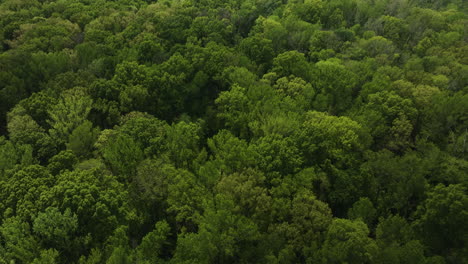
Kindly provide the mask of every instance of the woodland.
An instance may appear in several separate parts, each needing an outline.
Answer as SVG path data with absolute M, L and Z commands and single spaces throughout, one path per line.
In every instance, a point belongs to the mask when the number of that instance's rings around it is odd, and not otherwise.
M 165 264 L 252 263 L 279 264 L 300 263 L 351 264 L 468 264 L 468 0 L 159 0 L 0 0 L 0 264 L 100 264 Z

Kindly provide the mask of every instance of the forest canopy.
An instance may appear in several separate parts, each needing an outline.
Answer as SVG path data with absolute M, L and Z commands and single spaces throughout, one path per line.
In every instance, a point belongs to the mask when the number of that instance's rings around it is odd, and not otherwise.
M 23 263 L 47 264 L 64 263 L 89 264 L 160 263 L 357 263 L 460 264 L 468 261 L 468 0 L 121 0 L 0 0 L 0 264 Z

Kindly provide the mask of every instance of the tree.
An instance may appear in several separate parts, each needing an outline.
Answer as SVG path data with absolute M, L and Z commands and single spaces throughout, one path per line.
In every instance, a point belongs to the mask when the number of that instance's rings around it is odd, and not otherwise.
M 68 143 L 66 144 L 68 149 L 72 150 L 76 156 L 81 157 L 86 157 L 90 156 L 94 146 L 94 144 L 97 139 L 99 132 L 98 128 L 93 128 L 92 123 L 87 120 L 73 130 L 69 137 Z
M 49 112 L 50 118 L 51 118 L 49 122 L 52 128 L 49 131 L 52 137 L 60 143 L 63 144 L 67 142 L 69 137 L 73 130 L 82 124 L 87 118 L 91 110 L 92 100 L 82 88 L 76 88 L 63 92 L 60 100 Z
M 218 106 L 218 118 L 225 122 L 225 126 L 231 131 L 236 134 L 242 136 L 248 135 L 248 129 L 246 126 L 250 118 L 249 115 L 249 100 L 245 93 L 245 88 L 243 88 L 238 85 L 234 85 L 230 91 L 226 91 L 221 93 L 215 102 Z
M 307 22 L 300 19 L 296 16 L 292 15 L 288 15 L 288 16 L 284 18 L 282 22 L 284 26 L 288 32 L 288 41 L 287 46 L 289 50 L 296 50 L 303 53 L 307 53 L 309 51 L 310 39 L 319 28 L 319 24 L 312 24 Z
M 156 112 L 158 117 L 164 118 L 166 120 L 170 120 L 183 112 L 185 101 L 190 94 L 188 89 L 187 83 L 193 71 L 192 66 L 188 60 L 179 53 L 175 53 L 168 60 L 161 64 L 151 72 L 152 75 L 150 84 L 153 88 L 153 92 L 151 95 L 155 100 L 157 104 Z
M 113 139 L 105 145 L 102 151 L 102 156 L 107 164 L 108 164 L 113 173 L 119 175 L 121 180 L 126 181 L 130 177 L 136 173 L 136 169 L 138 164 L 144 158 L 143 153 L 140 146 L 130 137 L 124 134 L 120 133 L 116 135 L 115 134 Z
M 338 117 L 329 115 L 325 113 L 313 111 L 306 112 L 305 119 L 300 130 L 295 134 L 299 147 L 309 164 L 323 164 L 327 159 L 333 162 L 334 166 L 347 166 L 344 164 L 350 164 L 355 161 L 361 155 L 363 150 L 369 145 L 369 137 L 361 125 L 347 117 Z
M 21 221 L 19 217 L 10 217 L 4 221 L 0 227 L 0 236 L 2 239 L 2 247 L 0 247 L 0 253 L 3 248 L 2 256 L 0 258 L 3 261 L 14 262 L 18 261 L 26 263 L 32 263 L 35 257 L 39 255 L 40 246 L 37 240 L 32 236 L 31 232 L 31 228 L 28 222 Z
M 138 44 L 137 48 L 138 56 L 138 61 L 141 63 L 161 63 L 165 58 L 165 53 L 164 46 L 159 43 L 163 41 L 162 40 L 156 39 L 155 40 L 153 36 L 148 36 L 148 38 L 139 43 Z
M 428 245 L 432 252 L 445 256 L 447 260 L 451 259 L 462 262 L 466 260 L 466 248 L 467 238 L 465 234 L 468 232 L 464 223 L 468 216 L 468 197 L 464 186 L 458 184 L 446 186 L 439 184 L 432 189 L 428 194 L 428 198 L 418 207 L 415 214 L 416 218 L 414 225 L 418 233 L 426 245 Z
M 137 260 L 142 264 L 144 260 L 147 263 L 155 263 L 161 261 L 160 259 L 162 256 L 163 250 L 167 242 L 168 237 L 170 234 L 170 227 L 166 221 L 162 221 L 156 223 L 153 231 L 152 231 L 145 236 L 140 244 L 136 249 L 137 253 Z
M 375 31 L 380 35 L 395 42 L 401 45 L 405 43 L 402 42 L 407 38 L 408 32 L 408 27 L 407 23 L 403 20 L 392 16 L 385 15 L 376 20 Z
M 284 77 L 288 77 L 292 75 L 299 77 L 307 81 L 311 81 L 311 68 L 305 58 L 304 54 L 300 53 L 296 51 L 290 51 L 279 54 L 273 61 L 273 71 L 277 73 L 280 76 Z
M 415 126 L 415 122 L 418 112 L 416 108 L 414 108 L 413 103 L 410 99 L 403 98 L 392 91 L 383 91 L 368 96 L 368 101 L 367 105 L 363 107 L 362 112 L 356 119 L 369 128 L 374 139 L 376 147 L 379 149 L 385 147 L 395 151 L 407 149 L 412 143 L 411 135 Z
M 320 14 L 321 14 L 324 3 L 320 0 L 306 0 L 302 1 L 296 1 L 292 2 L 291 7 L 294 13 L 295 13 L 303 20 L 313 24 L 318 23 L 320 23 Z
M 68 150 L 66 151 L 62 151 L 48 160 L 48 165 L 47 167 L 50 172 L 55 175 L 59 174 L 63 171 L 68 170 L 68 171 L 72 171 L 75 165 L 77 164 L 78 160 L 77 156 L 72 152 L 72 151 Z
M 334 32 L 330 31 L 325 31 L 317 30 L 311 38 L 310 41 L 310 48 L 308 48 L 312 51 L 317 52 L 321 50 L 332 50 L 336 52 L 340 50 L 342 43 L 341 44 L 338 37 Z
M 324 243 L 322 251 L 323 257 L 323 261 L 326 263 L 373 263 L 377 251 L 377 247 L 374 241 L 368 237 L 369 231 L 366 225 L 361 220 L 354 221 L 343 219 L 334 219 L 327 232 L 326 239 Z
M 242 215 L 237 214 L 232 211 L 235 206 L 233 201 L 221 195 L 217 195 L 214 199 L 213 203 L 205 211 L 203 216 L 200 220 L 199 229 L 197 233 L 189 233 L 184 235 L 179 238 L 174 258 L 178 261 L 186 261 L 202 263 L 213 262 L 255 261 L 258 257 L 255 250 L 255 245 L 259 238 L 259 233 L 258 228 L 252 220 Z
M 38 123 L 41 127 L 46 128 L 48 124 L 47 121 L 49 117 L 48 112 L 56 102 L 56 99 L 52 97 L 48 94 L 44 92 L 40 92 L 38 93 L 34 93 L 29 97 L 23 100 L 19 103 L 26 111 L 27 114 L 32 117 L 32 119 Z
M 39 213 L 37 217 L 34 220 L 32 228 L 33 232 L 39 239 L 44 248 L 52 248 L 60 250 L 62 259 L 67 259 L 72 262 L 77 253 L 72 250 L 75 245 L 75 237 L 78 226 L 78 220 L 76 215 L 71 213 L 70 209 L 65 210 L 62 214 L 56 207 L 47 207 L 44 212 Z
M 332 208 L 338 212 L 346 212 L 348 207 L 362 196 L 366 196 L 366 191 L 369 187 L 370 181 L 366 175 L 357 173 L 355 169 L 361 161 L 364 151 L 369 145 L 369 136 L 363 127 L 356 122 L 346 117 L 338 117 L 329 115 L 321 112 L 310 111 L 306 114 L 305 119 L 300 128 L 294 136 L 304 159 L 305 166 L 318 166 L 326 172 L 332 188 L 328 198 Z
M 195 162 L 200 151 L 200 143 L 202 136 L 202 128 L 200 123 L 190 123 L 183 121 L 175 124 L 167 128 L 167 136 L 165 139 L 165 143 L 164 148 L 171 161 L 178 167 L 185 168 L 190 168 L 194 165 L 193 162 Z
M 297 190 L 284 181 L 281 186 L 277 189 L 273 195 L 272 208 L 273 215 L 276 219 L 269 228 L 269 238 L 274 241 L 267 241 L 276 247 L 280 241 L 284 241 L 283 250 L 289 248 L 296 257 L 296 261 L 305 260 L 312 262 L 320 261 L 320 256 L 317 254 L 321 244 L 323 244 L 327 230 L 332 222 L 332 216 L 331 211 L 327 204 L 318 200 L 311 191 L 300 187 Z
M 73 44 L 72 36 L 76 34 L 80 31 L 78 25 L 71 23 L 70 21 L 52 17 L 48 19 L 44 19 L 32 24 L 28 23 L 21 25 L 16 39 L 10 42 L 12 47 L 16 47 L 20 45 L 31 50 L 54 51 L 59 51 L 65 48 L 72 48 L 74 43 Z
M 361 173 L 369 175 L 371 187 L 368 192 L 373 194 L 372 200 L 375 201 L 376 207 L 379 213 L 385 215 L 390 212 L 397 213 L 403 216 L 407 216 L 416 209 L 417 205 L 424 199 L 424 195 L 427 187 L 425 176 L 427 172 L 423 162 L 415 153 L 409 152 L 405 155 L 401 157 L 387 150 L 370 154 L 366 157 L 368 161 L 361 166 Z
M 304 80 L 298 77 L 294 77 L 290 76 L 290 78 L 284 77 L 277 79 L 274 86 L 281 97 L 288 97 L 294 100 L 294 101 L 301 110 L 310 110 L 312 107 L 312 103 L 315 96 L 315 90 L 310 83 L 308 83 Z M 286 98 L 283 100 L 287 100 Z
M 202 46 L 211 41 L 226 45 L 228 43 L 233 40 L 231 38 L 233 28 L 229 20 L 225 19 L 220 19 L 216 17 L 200 16 L 194 19 L 191 26 L 189 33 L 192 37 L 199 41 Z
M 253 147 L 259 154 L 259 167 L 266 173 L 278 172 L 282 175 L 292 174 L 296 172 L 301 168 L 304 161 L 296 144 L 292 138 L 286 137 L 276 134 L 271 134 L 254 141 L 253 143 Z
M 167 199 L 168 207 L 167 212 L 175 216 L 177 230 L 181 233 L 190 232 L 195 232 L 198 227 L 197 223 L 204 210 L 204 204 L 210 195 L 207 188 L 202 183 L 200 178 L 204 175 L 197 176 L 188 171 L 179 169 L 171 179 L 168 186 L 168 195 Z
M 121 109 L 122 112 L 127 113 L 133 110 L 144 111 L 149 108 L 147 106 L 147 101 L 149 97 L 149 93 L 147 88 L 141 85 L 134 85 L 130 86 L 125 86 L 121 92 L 119 98 Z
M 353 89 L 357 83 L 357 76 L 352 72 L 345 68 L 339 61 L 330 59 L 326 61 L 321 61 L 315 64 L 314 68 L 315 72 L 312 83 L 318 94 L 314 103 L 315 108 L 323 111 L 327 111 L 331 114 L 340 113 L 346 109 L 351 105 Z
M 239 139 L 226 130 L 223 130 L 208 140 L 208 147 L 212 154 L 213 163 L 208 163 L 205 165 L 213 164 L 226 173 L 238 172 L 249 167 L 254 167 L 257 162 L 256 158 L 257 154 L 252 148 L 249 148 L 248 144 L 245 140 Z
M 145 154 L 150 155 L 161 155 L 165 150 L 165 141 L 169 127 L 166 122 L 158 119 L 151 115 L 139 112 L 131 112 L 121 118 L 121 126 L 117 129 L 122 133 L 127 135 L 134 140 L 136 144 L 140 145 Z
M 57 263 L 57 259 L 59 258 L 59 253 L 57 250 L 53 249 L 49 249 L 45 250 L 42 250 L 39 258 L 35 258 L 33 262 L 31 263 L 36 264 L 53 264 Z
M 259 65 L 264 64 L 269 67 L 274 57 L 274 53 L 273 44 L 272 40 L 262 37 L 258 35 L 255 35 L 250 37 L 244 38 L 239 45 L 242 52 L 248 56 L 251 60 L 255 62 Z
M 127 223 L 133 219 L 134 213 L 134 209 L 129 207 L 129 199 L 128 192 L 121 183 L 117 181 L 116 177 L 102 170 L 96 169 L 82 170 L 68 171 L 59 175 L 54 186 L 43 191 L 41 198 L 38 202 L 46 207 L 52 206 L 57 208 L 61 212 L 66 212 L 66 210 L 70 210 L 71 215 L 78 215 L 78 223 L 75 235 L 73 237 L 78 239 L 79 243 L 75 247 L 73 251 L 76 257 L 82 255 L 93 248 L 103 244 L 113 233 L 119 226 Z
M 21 107 L 16 107 L 11 110 L 8 114 L 8 122 L 7 127 L 10 138 L 13 142 L 21 144 L 35 144 L 40 138 L 44 136 L 44 131 L 30 116 L 26 114 L 26 110 Z
M 362 198 L 361 198 L 356 202 L 352 205 L 354 206 L 348 210 L 348 218 L 351 220 L 355 220 L 359 219 L 365 223 L 370 227 L 372 226 L 376 216 L 376 210 L 373 205 L 371 201 L 366 197 Z
M 11 141 L 7 140 L 3 137 L 0 137 L 0 174 L 2 177 L 1 176 L 0 180 L 2 180 L 6 171 L 13 168 L 15 164 L 17 164 L 19 158 L 18 155 L 17 151 L 14 145 Z
M 274 48 L 275 52 L 279 52 L 282 51 L 286 43 L 287 31 L 278 20 L 280 18 L 273 16 L 266 18 L 260 15 L 255 22 L 255 24 L 251 32 L 254 33 L 258 33 L 265 38 L 271 40 Z
M 268 222 L 271 200 L 265 187 L 265 176 L 260 172 L 253 169 L 248 169 L 244 172 L 240 173 L 235 173 L 222 177 L 215 187 L 215 193 L 221 194 L 235 203 L 235 208 L 232 210 L 236 213 L 239 213 L 255 221 L 259 226 L 264 225 Z
M 21 170 L 16 171 L 13 175 L 4 181 L 0 181 L 1 187 L 4 191 L 0 195 L 1 200 L 0 209 L 0 213 L 4 218 L 15 216 L 21 221 L 30 221 L 41 211 L 48 207 L 42 203 L 41 198 L 46 190 L 49 190 L 55 183 L 55 179 L 46 168 L 38 165 L 24 166 Z
M 405 219 L 397 215 L 384 218 L 380 220 L 376 230 L 376 241 L 379 248 L 379 253 L 376 259 L 376 261 L 384 263 L 431 263 L 424 257 L 424 246 L 417 240 L 415 240 L 415 233 Z

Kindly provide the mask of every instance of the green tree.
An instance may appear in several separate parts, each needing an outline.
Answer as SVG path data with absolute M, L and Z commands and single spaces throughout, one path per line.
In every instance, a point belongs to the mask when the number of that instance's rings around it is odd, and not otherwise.
M 161 155 L 165 150 L 165 141 L 169 127 L 166 122 L 158 119 L 148 114 L 137 112 L 131 112 L 121 118 L 121 125 L 118 129 L 120 132 L 131 137 L 134 141 L 142 147 L 146 155 Z
M 32 228 L 33 232 L 40 240 L 44 248 L 52 248 L 60 250 L 62 259 L 65 260 L 72 261 L 74 256 L 76 257 L 76 252 L 74 252 L 74 241 L 78 225 L 78 220 L 76 215 L 71 213 L 71 212 L 68 208 L 63 214 L 56 207 L 49 207 L 43 212 L 39 213 L 37 217 L 34 220 Z
M 266 18 L 260 15 L 255 22 L 255 25 L 251 31 L 251 33 L 259 33 L 263 37 L 272 41 L 273 46 L 275 53 L 279 52 L 283 50 L 286 44 L 286 40 L 287 32 L 283 25 L 278 21 L 280 19 L 276 16 L 273 16 Z
M 415 240 L 415 234 L 411 227 L 405 219 L 397 215 L 396 215 L 380 220 L 376 230 L 376 241 L 379 248 L 379 253 L 376 259 L 377 262 L 386 263 L 427 263 L 424 254 L 424 246 L 417 240 Z
M 36 264 L 53 264 L 57 263 L 57 259 L 59 258 L 59 253 L 57 250 L 53 249 L 49 249 L 45 250 L 42 250 L 39 258 L 35 258 L 33 262 L 31 263 Z
M 255 261 L 258 257 L 255 250 L 255 245 L 259 238 L 259 233 L 258 228 L 252 220 L 242 215 L 236 214 L 231 211 L 235 206 L 233 201 L 221 195 L 217 195 L 214 199 L 214 204 L 207 208 L 203 216 L 200 220 L 199 229 L 197 233 L 189 233 L 182 236 L 178 239 L 176 251 L 174 258 L 178 261 L 187 261 L 201 263 L 220 262 L 251 261 Z
M 49 122 L 52 128 L 49 131 L 52 137 L 58 141 L 61 144 L 68 142 L 68 138 L 75 128 L 81 125 L 87 118 L 91 110 L 92 100 L 83 89 L 78 87 L 73 89 L 65 91 L 62 95 L 59 101 L 49 112 L 50 118 Z
M 140 244 L 136 249 L 137 253 L 137 257 L 136 258 L 138 262 L 143 263 L 154 263 L 161 262 L 161 258 L 163 250 L 167 243 L 168 236 L 170 235 L 170 227 L 167 222 L 163 221 L 156 223 L 153 231 L 152 231 L 145 236 Z
M 218 193 L 235 202 L 234 212 L 242 214 L 255 221 L 259 225 L 268 223 L 271 203 L 271 199 L 266 188 L 264 187 L 265 183 L 265 176 L 260 172 L 253 169 L 248 169 L 242 173 L 236 173 L 224 176 L 220 180 L 215 187 L 215 193 Z
M 1 188 L 5 191 L 0 194 L 1 201 L 0 213 L 4 218 L 16 216 L 22 221 L 29 221 L 41 211 L 48 207 L 41 203 L 41 199 L 43 192 L 50 189 L 55 183 L 55 179 L 46 168 L 38 165 L 29 165 L 31 166 L 26 166 L 16 172 L 6 180 L 0 182 Z
M 18 155 L 19 154 L 16 149 L 14 145 L 11 141 L 7 140 L 3 137 L 0 137 L 0 175 L 2 176 L 0 180 L 2 180 L 4 175 L 5 175 L 6 171 L 13 168 L 15 164 L 17 164 L 19 158 Z
M 388 148 L 395 151 L 407 149 L 412 143 L 411 135 L 416 124 L 415 122 L 418 112 L 410 99 L 403 98 L 392 91 L 388 92 L 384 91 L 367 96 L 369 101 L 362 109 L 362 114 L 356 117 L 362 124 L 369 128 L 374 139 L 377 148 L 387 147 Z
M 249 132 L 247 125 L 250 119 L 249 112 L 249 100 L 245 93 L 245 88 L 243 88 L 238 85 L 234 85 L 229 91 L 222 92 L 216 100 L 215 102 L 218 106 L 218 111 L 217 116 L 224 122 L 226 127 L 230 129 L 232 132 L 241 136 L 247 136 Z
M 347 109 L 352 103 L 353 97 L 352 99 L 353 90 L 357 83 L 357 77 L 354 73 L 347 69 L 337 60 L 321 61 L 315 64 L 314 68 L 315 72 L 313 80 L 313 84 L 316 89 L 318 94 L 314 103 L 315 108 L 322 111 L 327 111 L 331 114 L 340 113 Z
M 136 169 L 139 162 L 144 159 L 143 152 L 140 146 L 130 137 L 124 134 L 119 133 L 112 138 L 104 147 L 102 151 L 102 155 L 105 161 L 109 166 L 113 173 L 119 175 L 122 180 L 127 179 L 136 173 Z
M 117 181 L 116 177 L 102 170 L 97 169 L 85 170 L 68 171 L 58 175 L 55 185 L 44 192 L 39 200 L 40 204 L 56 207 L 61 212 L 65 212 L 70 209 L 70 214 L 78 216 L 78 225 L 74 237 L 82 241 L 76 245 L 74 251 L 77 256 L 81 255 L 92 248 L 102 245 L 111 236 L 118 226 L 125 224 L 133 219 L 134 209 L 130 208 L 128 192 L 121 183 Z
M 274 53 L 273 44 L 272 40 L 264 38 L 257 35 L 255 35 L 250 37 L 244 38 L 239 45 L 239 47 L 243 53 L 247 55 L 251 60 L 255 62 L 259 65 L 264 64 L 269 67 L 274 57 Z
M 89 157 L 93 150 L 94 144 L 97 139 L 99 131 L 98 129 L 93 127 L 92 123 L 87 120 L 73 130 L 69 137 L 68 143 L 66 144 L 68 149 L 72 150 L 76 156 L 81 157 Z
M 23 144 L 36 144 L 41 138 L 45 137 L 45 133 L 44 129 L 39 126 L 32 118 L 32 117 L 27 114 L 25 109 L 19 106 L 20 107 L 14 107 L 12 111 L 8 113 L 8 122 L 7 127 L 9 134 L 10 140 L 16 143 Z
M 369 231 L 365 223 L 359 220 L 353 221 L 345 219 L 334 219 L 327 232 L 326 239 L 324 243 L 322 251 L 323 257 L 323 261 L 326 263 L 373 263 L 377 250 L 377 246 L 373 240 L 368 237 Z
M 432 189 L 428 194 L 428 198 L 418 207 L 415 214 L 416 218 L 414 225 L 418 233 L 426 245 L 428 245 L 432 252 L 445 256 L 447 260 L 452 259 L 456 262 L 462 262 L 466 260 L 466 248 L 467 238 L 465 234 L 467 233 L 465 222 L 468 217 L 468 198 L 465 187 L 461 185 L 454 185 L 444 186 L 441 183 Z
M 372 200 L 376 199 L 375 205 L 379 213 L 384 215 L 388 212 L 397 212 L 401 215 L 406 217 L 414 211 L 419 203 L 424 199 L 427 183 L 425 177 L 427 173 L 425 165 L 416 153 L 410 152 L 401 157 L 387 150 L 381 152 L 369 154 L 367 157 L 368 161 L 361 166 L 361 173 L 369 175 L 371 188 L 369 189 L 372 194 Z
M 290 51 L 279 54 L 273 61 L 273 69 L 271 69 L 280 76 L 284 77 L 288 77 L 292 75 L 299 77 L 307 81 L 311 81 L 311 68 L 303 54 L 296 51 Z
M 185 168 L 192 168 L 193 162 L 197 160 L 197 157 L 200 151 L 200 143 L 202 136 L 202 126 L 198 123 L 190 123 L 183 121 L 175 124 L 167 128 L 167 136 L 165 140 L 164 148 L 171 161 L 178 167 Z
M 318 200 L 311 191 L 300 187 L 296 190 L 294 185 L 289 186 L 289 182 L 284 181 L 280 187 L 275 190 L 273 197 L 272 212 L 278 223 L 272 224 L 269 228 L 268 237 L 274 241 L 269 241 L 270 246 L 278 247 L 278 242 L 283 241 L 285 244 L 278 257 L 290 250 L 294 256 L 293 259 L 298 258 L 294 261 L 306 260 L 312 262 L 321 261 L 318 252 L 325 239 L 325 235 L 332 221 L 332 216 L 331 211 L 327 204 Z
M 55 175 L 60 174 L 62 171 L 67 170 L 72 171 L 74 167 L 77 163 L 78 159 L 75 154 L 71 151 L 69 150 L 65 150 L 67 151 L 62 151 L 48 160 L 48 163 L 47 167 L 50 172 Z
M 40 246 L 38 241 L 32 236 L 31 232 L 31 228 L 28 222 L 21 221 L 19 217 L 10 217 L 4 221 L 0 227 L 0 236 L 2 239 L 2 245 L 0 248 L 0 252 L 3 250 L 0 260 L 6 261 L 4 263 L 9 263 L 18 261 L 22 263 L 32 263 L 35 257 L 39 255 Z
M 358 159 L 369 144 L 369 137 L 361 125 L 347 117 L 338 117 L 315 111 L 310 111 L 306 113 L 305 120 L 301 126 L 301 130 L 297 131 L 296 139 L 299 143 L 299 147 L 309 164 L 321 164 L 328 160 L 332 161 L 335 166 L 343 166 L 350 165 Z
M 195 232 L 198 227 L 196 224 L 200 218 L 204 209 L 205 202 L 211 194 L 205 186 L 201 183 L 201 179 L 196 175 L 188 171 L 179 169 L 171 179 L 168 188 L 168 195 L 167 199 L 168 207 L 167 212 L 175 216 L 177 230 L 181 233 L 190 232 Z
M 348 210 L 348 218 L 352 220 L 360 219 L 361 220 L 366 223 L 369 227 L 372 227 L 376 216 L 376 210 L 373 205 L 371 201 L 366 197 L 362 198 L 360 198 L 359 201 L 355 202 L 352 207 Z

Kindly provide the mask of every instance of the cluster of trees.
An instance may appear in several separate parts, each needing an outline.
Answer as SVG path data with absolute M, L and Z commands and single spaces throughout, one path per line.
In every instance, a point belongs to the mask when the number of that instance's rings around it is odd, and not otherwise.
M 374 263 L 453 264 L 468 263 L 468 1 L 459 0 L 229 0 L 113 0 L 0 0 L 0 215 L 0 263 L 109 263 Z

